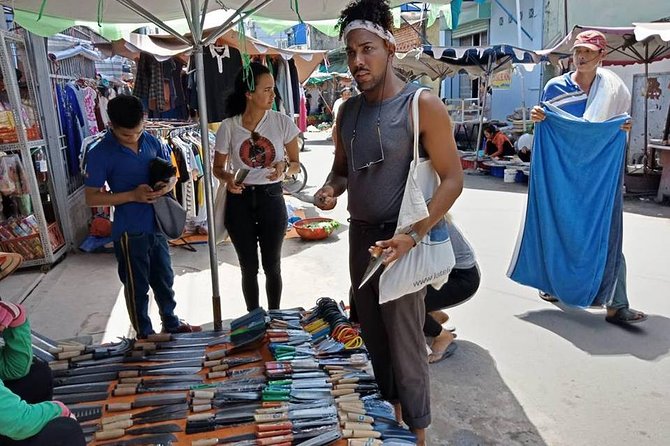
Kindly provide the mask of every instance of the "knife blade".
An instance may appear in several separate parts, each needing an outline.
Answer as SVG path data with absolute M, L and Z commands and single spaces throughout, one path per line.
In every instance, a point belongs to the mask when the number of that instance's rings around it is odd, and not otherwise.
M 103 417 L 100 421 L 101 424 L 105 425 L 131 419 L 137 424 L 139 420 L 150 419 L 174 413 L 179 413 L 188 411 L 189 407 L 187 403 L 178 403 L 180 404 L 168 405 L 132 414 L 128 413 Z
M 78 393 L 106 392 L 109 390 L 109 383 L 102 382 L 104 383 L 90 383 L 70 385 L 66 385 L 62 386 L 54 387 L 53 392 L 54 395 L 62 395 Z
M 144 445 L 165 446 L 169 446 L 177 441 L 177 437 L 171 433 L 152 435 L 141 436 L 133 439 L 117 441 L 99 444 L 98 446 L 133 446 Z
M 58 400 L 67 405 L 70 404 L 75 404 L 87 402 L 102 401 L 106 400 L 109 395 L 107 391 L 102 392 L 82 393 L 68 394 L 58 395 Z
M 134 402 L 124 403 L 108 403 L 106 407 L 108 411 L 121 411 L 150 406 L 161 406 L 173 404 L 185 403 L 187 400 L 185 393 L 172 393 L 170 394 L 143 396 L 137 397 Z
M 383 252 L 383 248 L 378 246 L 374 246 L 371 250 L 369 262 L 359 286 L 360 290 L 379 269 L 383 264 L 384 259 Z
M 177 432 L 181 432 L 181 427 L 176 424 L 168 424 L 156 425 L 148 427 L 135 428 L 129 429 L 118 429 L 104 430 L 96 432 L 94 436 L 96 441 L 115 439 L 127 435 L 135 436 L 149 434 L 160 434 Z

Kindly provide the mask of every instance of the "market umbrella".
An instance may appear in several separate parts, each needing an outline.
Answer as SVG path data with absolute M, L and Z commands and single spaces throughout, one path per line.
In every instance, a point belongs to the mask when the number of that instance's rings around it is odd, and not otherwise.
M 571 49 L 577 35 L 581 32 L 587 30 L 595 30 L 605 34 L 607 41 L 607 48 L 606 55 L 603 61 L 603 66 L 623 66 L 635 64 L 644 64 L 645 72 L 645 82 L 648 78 L 648 65 L 653 62 L 662 60 L 670 57 L 670 42 L 667 41 L 668 27 L 658 23 L 645 23 L 635 27 L 602 27 L 578 25 L 553 48 L 537 51 L 542 55 L 553 55 L 568 59 L 571 55 Z M 645 173 L 648 167 L 653 170 L 655 161 L 648 152 L 647 144 L 648 136 L 648 99 L 645 95 L 644 118 L 644 152 L 647 159 L 645 163 Z
M 545 55 L 541 55 L 534 51 L 507 45 L 495 45 L 486 47 L 437 47 L 425 46 L 422 52 L 443 63 L 447 67 L 452 73 L 466 72 L 472 77 L 481 77 L 487 90 L 490 84 L 491 75 L 509 68 L 516 63 L 537 63 L 550 59 Z M 475 163 L 475 170 L 479 161 L 479 149 L 482 143 L 483 125 L 484 115 L 480 112 L 477 142 L 477 155 Z M 481 104 L 482 109 L 486 106 L 485 102 Z
M 42 20 L 45 27 L 49 24 L 54 33 L 66 28 L 75 20 L 91 21 L 99 24 L 108 23 L 140 23 L 151 22 L 186 44 L 193 45 L 196 65 L 196 79 L 199 86 L 205 87 L 203 53 L 203 48 L 229 29 L 233 28 L 237 22 L 254 14 L 270 18 L 300 21 L 332 19 L 338 17 L 341 10 L 348 4 L 350 0 L 290 0 L 288 8 L 285 1 L 261 0 L 226 0 L 224 7 L 221 1 L 197 0 L 143 0 L 139 2 L 134 0 L 98 1 L 17 0 L 0 0 L 2 4 L 26 14 L 38 16 Z M 219 289 L 218 264 L 215 242 L 209 139 L 204 137 L 202 141 L 205 165 L 204 170 L 206 207 L 208 218 L 208 238 L 212 288 L 212 299 L 214 326 L 218 331 L 222 327 Z M 222 9 L 236 11 L 208 36 L 203 35 L 203 26 L 206 13 Z M 205 88 L 198 88 L 198 97 L 201 131 L 203 135 L 208 135 L 208 126 Z M 185 18 L 191 34 L 187 37 L 165 24 L 166 20 Z M 396 6 L 406 2 L 402 0 L 391 0 L 391 5 Z M 452 0 L 434 0 L 433 3 L 448 4 Z

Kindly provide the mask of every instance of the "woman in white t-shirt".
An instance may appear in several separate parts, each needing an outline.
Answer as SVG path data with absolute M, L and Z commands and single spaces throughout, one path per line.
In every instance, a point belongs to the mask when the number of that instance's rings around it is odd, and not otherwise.
M 226 106 L 231 117 L 223 120 L 217 133 L 213 171 L 214 175 L 226 184 L 228 193 L 226 201 L 224 223 L 236 251 L 242 275 L 242 289 L 248 312 L 259 307 L 259 289 L 257 277 L 259 266 L 257 250 L 260 244 L 261 261 L 266 278 L 265 285 L 269 309 L 279 309 L 282 289 L 281 266 L 281 249 L 287 226 L 287 212 L 283 196 L 282 183 L 284 175 L 297 173 L 299 166 L 298 128 L 288 116 L 272 110 L 275 94 L 275 82 L 268 68 L 258 63 L 251 63 L 248 76 L 243 69 L 237 74 L 233 91 L 228 95 Z M 238 173 L 245 170 L 247 174 L 242 181 Z

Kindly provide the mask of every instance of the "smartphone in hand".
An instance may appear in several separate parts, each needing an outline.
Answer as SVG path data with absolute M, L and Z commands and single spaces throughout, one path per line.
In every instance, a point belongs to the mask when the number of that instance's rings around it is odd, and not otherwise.
M 166 183 L 162 182 L 158 182 L 152 187 L 153 191 L 159 191 L 163 189 L 167 186 Z

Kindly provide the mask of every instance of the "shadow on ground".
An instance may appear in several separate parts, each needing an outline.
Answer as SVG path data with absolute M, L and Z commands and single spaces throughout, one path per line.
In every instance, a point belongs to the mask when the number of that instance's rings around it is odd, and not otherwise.
M 428 444 L 453 446 L 524 445 L 542 446 L 546 444 L 535 427 L 528 418 L 520 404 L 504 382 L 497 369 L 495 362 L 488 351 L 473 343 L 465 341 L 457 341 L 460 347 L 453 356 L 439 363 L 430 365 L 432 413 L 432 424 L 428 432 Z
M 521 320 L 535 324 L 564 338 L 583 351 L 593 356 L 610 355 L 630 355 L 646 361 L 656 361 L 670 352 L 670 337 L 666 334 L 670 333 L 670 319 L 662 316 L 651 315 L 644 323 L 623 327 L 610 324 L 604 321 L 604 312 L 592 313 L 586 310 L 570 308 L 562 309 L 547 309 L 526 313 L 517 317 Z

